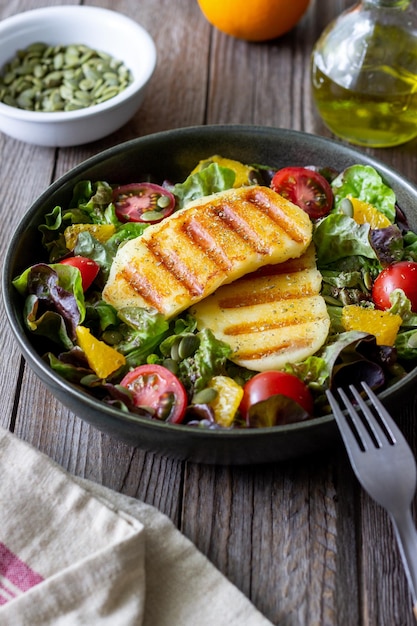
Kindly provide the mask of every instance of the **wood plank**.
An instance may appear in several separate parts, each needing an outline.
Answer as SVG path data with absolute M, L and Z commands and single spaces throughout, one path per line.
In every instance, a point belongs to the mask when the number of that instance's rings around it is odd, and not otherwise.
M 211 472 L 204 471 L 204 467 L 188 464 L 185 480 L 182 530 L 254 603 L 273 623 L 315 624 L 328 625 L 337 623 L 341 603 L 346 626 L 357 626 L 359 612 L 354 600 L 343 607 L 346 599 L 344 585 L 338 566 L 349 576 L 351 591 L 355 589 L 355 564 L 350 558 L 340 563 L 339 548 L 344 546 L 342 557 L 355 551 L 355 538 L 350 526 L 340 522 L 339 510 L 352 509 L 352 494 L 345 493 L 342 502 L 338 498 L 333 475 L 335 458 L 329 454 L 280 464 L 243 468 L 216 468 Z

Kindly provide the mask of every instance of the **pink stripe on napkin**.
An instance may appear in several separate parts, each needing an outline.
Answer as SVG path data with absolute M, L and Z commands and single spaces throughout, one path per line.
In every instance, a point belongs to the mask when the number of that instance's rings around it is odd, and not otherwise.
M 42 577 L 34 571 L 16 555 L 8 549 L 6 545 L 0 542 L 0 605 L 8 602 L 14 596 L 24 592 L 43 581 Z

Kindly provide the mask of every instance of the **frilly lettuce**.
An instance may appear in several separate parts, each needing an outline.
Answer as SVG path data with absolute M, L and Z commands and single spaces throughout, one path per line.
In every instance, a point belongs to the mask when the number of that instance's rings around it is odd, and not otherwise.
M 44 336 L 68 348 L 72 346 L 75 339 L 75 327 L 84 320 L 86 311 L 83 289 L 79 270 L 69 265 L 63 264 L 37 264 L 29 268 L 13 280 L 13 284 L 20 294 L 25 297 L 24 314 L 24 320 L 27 328 L 36 334 Z
M 178 208 L 182 208 L 187 203 L 198 198 L 218 192 L 224 191 L 233 187 L 236 175 L 233 170 L 220 166 L 216 163 L 212 163 L 196 173 L 189 175 L 183 183 L 178 183 L 171 188 L 172 193 L 174 194 L 177 200 Z
M 313 239 L 316 249 L 318 266 L 322 267 L 344 258 L 351 256 L 360 256 L 372 259 L 376 259 L 376 255 L 369 241 L 369 234 L 370 228 L 368 224 L 359 224 L 351 218 L 341 213 L 332 213 L 318 223 L 314 230 Z
M 75 185 L 72 198 L 67 209 L 56 205 L 51 212 L 46 215 L 44 224 L 40 225 L 39 229 L 42 234 L 42 244 L 48 252 L 50 262 L 55 261 L 68 253 L 63 232 L 68 225 L 84 223 L 107 224 L 111 223 L 116 225 L 120 224 L 115 213 L 115 208 L 112 202 L 112 187 L 106 182 L 93 183 L 89 181 L 80 181 Z
M 390 187 L 385 184 L 380 175 L 372 166 L 364 165 L 353 165 L 347 168 L 334 179 L 331 184 L 335 199 L 335 209 L 338 209 L 342 200 L 347 197 L 351 196 L 369 203 L 386 215 L 391 222 L 394 222 L 396 213 L 395 208 L 396 197 L 394 192 Z

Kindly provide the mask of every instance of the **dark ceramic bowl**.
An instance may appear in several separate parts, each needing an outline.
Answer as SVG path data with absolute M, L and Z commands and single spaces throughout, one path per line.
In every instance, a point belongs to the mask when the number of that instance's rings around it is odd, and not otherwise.
M 171 425 L 145 419 L 119 411 L 95 399 L 58 376 L 45 364 L 27 336 L 22 319 L 22 302 L 11 283 L 12 279 L 27 267 L 43 258 L 37 226 L 43 221 L 43 216 L 57 205 L 64 205 L 69 201 L 75 183 L 81 179 L 104 180 L 113 183 L 134 181 L 149 173 L 161 180 L 168 179 L 174 182 L 183 180 L 199 160 L 214 154 L 219 154 L 245 162 L 267 164 L 276 168 L 288 165 L 304 165 L 331 166 L 339 170 L 356 163 L 372 164 L 396 192 L 399 204 L 406 214 L 413 230 L 417 230 L 417 189 L 383 164 L 350 147 L 319 137 L 294 131 L 260 127 L 232 126 L 207 126 L 168 131 L 144 137 L 119 145 L 93 157 L 73 169 L 48 188 L 28 211 L 15 232 L 6 256 L 3 275 L 3 292 L 7 316 L 19 346 L 28 363 L 54 396 L 81 418 L 98 428 L 132 445 L 173 457 L 206 463 L 229 464 L 247 464 L 278 461 L 315 452 L 327 446 L 337 438 L 337 430 L 333 416 L 328 415 L 302 423 L 270 428 L 248 430 L 210 431 L 193 427 Z M 417 380 L 417 367 L 401 381 L 379 395 L 388 407 L 401 401 Z

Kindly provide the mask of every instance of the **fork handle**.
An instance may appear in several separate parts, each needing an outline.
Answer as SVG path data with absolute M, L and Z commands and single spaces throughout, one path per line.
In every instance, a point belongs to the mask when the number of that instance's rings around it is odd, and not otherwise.
M 392 520 L 396 535 L 411 593 L 413 602 L 413 610 L 414 616 L 417 621 L 417 532 L 410 509 L 400 515 L 392 516 Z

